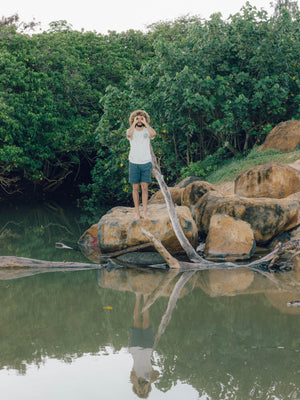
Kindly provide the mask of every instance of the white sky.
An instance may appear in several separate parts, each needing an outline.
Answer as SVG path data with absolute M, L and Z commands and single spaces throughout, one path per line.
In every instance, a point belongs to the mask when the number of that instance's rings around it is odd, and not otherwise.
M 197 15 L 203 18 L 208 19 L 211 14 L 220 11 L 225 19 L 231 14 L 238 13 L 247 0 L 150 0 L 146 1 L 130 0 L 53 0 L 49 1 L 33 0 L 0 0 L 0 16 L 9 16 L 17 12 L 23 22 L 30 22 L 33 18 L 38 22 L 42 22 L 42 29 L 45 30 L 49 28 L 48 24 L 52 21 L 65 20 L 72 25 L 73 29 L 79 30 L 83 29 L 87 31 L 96 31 L 100 33 L 105 33 L 109 30 L 114 30 L 118 32 L 125 31 L 129 29 L 141 30 L 145 30 L 147 25 L 158 21 L 173 20 L 184 15 Z M 273 9 L 270 5 L 270 0 L 250 0 L 250 4 L 257 7 L 258 9 L 263 8 L 271 14 Z

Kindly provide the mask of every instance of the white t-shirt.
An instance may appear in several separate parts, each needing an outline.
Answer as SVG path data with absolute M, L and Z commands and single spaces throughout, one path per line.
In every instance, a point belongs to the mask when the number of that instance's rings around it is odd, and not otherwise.
M 152 366 L 151 361 L 152 353 L 153 349 L 151 348 L 134 347 L 130 347 L 129 350 L 133 357 L 134 363 L 133 367 L 135 371 L 138 378 L 140 377 L 148 381 L 150 381 L 151 377 Z
M 145 164 L 152 161 L 150 149 L 150 136 L 147 128 L 144 127 L 141 131 L 135 129 L 131 138 L 128 138 L 130 142 L 130 146 L 129 161 L 136 164 Z

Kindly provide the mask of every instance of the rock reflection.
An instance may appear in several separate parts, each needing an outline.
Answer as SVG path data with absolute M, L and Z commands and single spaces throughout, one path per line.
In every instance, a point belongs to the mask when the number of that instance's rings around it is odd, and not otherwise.
M 132 356 L 133 360 L 133 365 L 130 376 L 133 391 L 139 398 L 147 398 L 152 390 L 151 384 L 157 380 L 159 376 L 159 372 L 153 368 L 151 360 L 155 349 L 170 320 L 178 298 L 186 293 L 185 285 L 191 278 L 195 272 L 191 272 L 180 273 L 176 270 L 172 270 L 166 273 L 151 270 L 139 271 L 121 269 L 116 269 L 112 271 L 102 270 L 98 272 L 98 282 L 101 287 L 117 290 L 134 292 L 136 300 L 133 312 L 133 326 L 130 332 L 130 339 L 129 352 Z M 162 296 L 170 297 L 167 309 L 163 315 L 155 337 L 150 321 L 150 309 L 157 299 Z

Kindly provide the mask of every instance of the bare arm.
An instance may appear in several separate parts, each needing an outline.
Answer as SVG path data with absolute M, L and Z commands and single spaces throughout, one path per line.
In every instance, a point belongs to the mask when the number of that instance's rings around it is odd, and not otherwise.
M 137 118 L 135 117 L 133 122 L 130 128 L 128 129 L 126 134 L 128 139 L 131 139 L 133 135 L 136 123 L 137 123 Z
M 151 140 L 152 139 L 156 136 L 156 131 L 146 122 L 145 118 L 143 118 L 143 122 L 145 126 L 148 130 Z

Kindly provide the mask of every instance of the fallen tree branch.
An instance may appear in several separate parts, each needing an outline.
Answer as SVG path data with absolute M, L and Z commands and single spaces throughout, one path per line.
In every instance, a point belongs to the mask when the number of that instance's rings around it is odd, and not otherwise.
M 160 188 L 165 200 L 170 218 L 174 231 L 179 242 L 190 260 L 196 262 L 200 261 L 201 262 L 205 261 L 195 250 L 190 243 L 184 234 L 178 218 L 172 198 L 168 187 L 164 181 L 163 177 L 161 173 L 157 162 L 156 157 L 151 146 L 150 145 L 152 160 L 152 172 L 158 182 Z
M 151 233 L 143 228 L 141 228 L 141 229 L 143 233 L 153 244 L 156 249 L 166 261 L 170 268 L 176 269 L 180 269 L 181 267 L 177 259 L 172 256 L 159 240 L 154 237 Z
M 90 269 L 96 269 L 103 268 L 103 265 L 99 264 L 88 263 L 72 262 L 59 262 L 47 261 L 35 259 L 19 257 L 11 256 L 0 256 L 0 268 L 43 268 L 54 269 L 54 268 L 62 270 Z
M 195 269 L 201 270 L 210 269 L 233 268 L 248 268 L 260 271 L 269 271 L 276 265 L 276 261 L 286 253 L 293 250 L 300 252 L 300 241 L 296 240 L 290 241 L 284 244 L 280 244 L 269 254 L 259 260 L 254 261 L 248 264 L 236 264 L 232 262 L 214 262 L 206 260 L 199 255 L 191 245 L 184 234 L 178 219 L 174 204 L 169 189 L 164 180 L 159 168 L 155 154 L 151 146 L 150 147 L 153 167 L 152 172 L 158 183 L 165 200 L 173 228 L 177 238 L 188 257 L 192 262 L 178 262 L 182 269 L 188 270 Z M 162 244 L 156 237 L 154 242 L 149 235 L 149 238 L 155 247 L 159 244 L 158 246 L 160 250 L 158 250 L 170 267 L 170 268 L 174 268 L 174 256 L 169 265 L 169 256 L 165 257 L 164 255 L 167 251 Z M 288 260 L 285 264 L 289 264 Z
M 197 262 L 192 262 L 179 261 L 169 254 L 161 242 L 150 233 L 143 229 L 142 230 L 143 232 L 153 244 L 169 266 L 171 268 L 180 268 L 183 270 L 188 270 L 193 271 L 198 270 L 221 269 L 227 269 L 248 268 L 258 272 L 269 271 L 273 268 L 277 260 L 286 253 L 292 251 L 300 251 L 300 241 L 296 240 L 290 241 L 284 244 L 279 244 L 272 252 L 258 260 L 256 260 L 248 264 L 236 264 L 232 262 L 218 262 L 208 261 L 201 258 L 201 260 Z
M 95 259 L 100 261 L 102 260 L 106 260 L 110 258 L 114 258 L 119 256 L 122 255 L 141 250 L 143 250 L 148 248 L 153 247 L 152 241 L 147 243 L 143 243 L 139 245 L 132 246 L 124 249 L 109 253 L 101 253 L 94 255 Z M 78 243 L 78 245 L 82 253 L 86 255 L 86 249 L 87 247 Z

